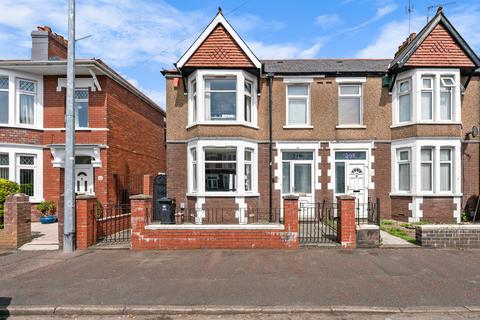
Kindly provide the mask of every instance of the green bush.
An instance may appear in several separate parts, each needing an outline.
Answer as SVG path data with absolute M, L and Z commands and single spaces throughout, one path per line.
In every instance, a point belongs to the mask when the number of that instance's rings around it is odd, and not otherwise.
M 38 204 L 36 208 L 42 213 L 42 216 L 45 216 L 49 214 L 54 214 L 56 210 L 55 202 L 52 200 L 50 201 L 43 201 Z
M 7 196 L 11 194 L 19 192 L 20 189 L 18 184 L 14 182 L 4 179 L 0 179 L 0 228 L 3 228 L 4 207 L 4 203 Z

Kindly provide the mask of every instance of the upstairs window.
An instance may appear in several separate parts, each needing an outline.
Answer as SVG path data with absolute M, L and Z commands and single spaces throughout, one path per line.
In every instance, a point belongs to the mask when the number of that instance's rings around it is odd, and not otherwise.
M 237 106 L 237 83 L 236 78 L 207 78 L 205 81 L 205 118 L 208 120 L 236 120 Z
M 452 120 L 452 108 L 453 90 L 455 87 L 455 80 L 451 77 L 442 77 L 440 84 L 440 120 Z
M 253 85 L 251 81 L 245 81 L 244 86 L 244 119 L 247 123 L 252 121 L 252 93 Z
M 191 97 L 192 105 L 192 120 L 194 123 L 197 122 L 198 107 L 197 102 L 197 84 L 196 80 L 193 80 L 191 83 L 192 99 Z
M 287 125 L 298 126 L 305 125 L 309 125 L 309 86 L 306 84 L 288 84 L 287 87 Z
M 343 85 L 339 85 L 339 125 L 362 125 L 362 86 L 359 84 L 345 84 Z
M 398 114 L 399 118 L 399 122 L 407 122 L 411 121 L 411 81 L 409 80 L 404 80 L 406 81 L 401 81 L 399 84 L 399 112 Z
M 4 124 L 8 123 L 9 119 L 9 78 L 6 76 L 0 76 L 0 123 Z
M 19 117 L 19 124 L 34 125 L 35 123 L 35 110 L 36 90 L 36 86 L 35 82 L 26 80 L 18 80 L 17 85 L 17 89 Z
M 88 128 L 88 113 L 89 97 L 89 93 L 88 89 L 76 89 L 74 94 L 75 112 L 75 120 L 77 128 Z
M 433 78 L 429 77 L 422 77 L 421 81 L 422 85 L 421 96 L 421 119 L 424 120 L 432 120 L 433 118 Z

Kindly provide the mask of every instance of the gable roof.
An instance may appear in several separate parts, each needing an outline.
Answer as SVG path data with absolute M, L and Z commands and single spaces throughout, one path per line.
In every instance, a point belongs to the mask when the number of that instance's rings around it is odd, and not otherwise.
M 392 59 L 354 59 L 334 58 L 332 59 L 296 59 L 274 60 L 261 60 L 264 65 L 264 71 L 268 73 L 272 72 L 278 74 L 356 74 L 354 73 L 363 74 L 371 73 L 378 74 L 385 74 Z
M 440 9 L 430 22 L 426 24 L 422 30 L 418 33 L 414 39 L 403 48 L 402 48 L 400 52 L 391 62 L 390 70 L 392 70 L 404 67 L 415 53 L 434 30 L 440 30 L 436 26 L 444 27 L 449 35 L 451 36 L 458 46 L 473 63 L 473 67 L 480 67 L 480 60 L 479 58 L 445 16 L 442 9 Z
M 195 41 L 192 45 L 177 62 L 176 64 L 175 64 L 177 68 L 181 68 L 186 65 L 189 60 L 200 47 L 209 37 L 213 32 L 219 30 L 218 26 L 221 25 L 225 29 L 228 34 L 245 54 L 254 66 L 259 69 L 261 68 L 261 63 L 248 46 L 241 38 L 234 29 L 228 22 L 224 17 L 220 9 L 217 15 L 210 23 Z M 222 55 L 222 52 L 217 53 Z

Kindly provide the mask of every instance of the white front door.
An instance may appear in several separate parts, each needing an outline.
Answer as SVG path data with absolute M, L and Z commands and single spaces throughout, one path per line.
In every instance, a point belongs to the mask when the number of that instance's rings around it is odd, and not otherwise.
M 78 163 L 75 167 L 75 180 L 76 178 L 75 187 L 75 192 L 78 194 L 94 194 L 93 177 L 93 169 L 92 165 L 78 165 Z
M 366 167 L 364 163 L 347 163 L 348 176 L 347 177 L 347 188 L 346 192 L 347 194 L 356 198 L 356 216 L 360 218 L 366 218 L 367 210 L 367 193 L 368 191 L 366 187 L 366 175 L 365 173 Z
M 314 205 L 314 189 L 313 185 L 314 179 L 314 170 L 313 151 L 284 151 L 282 154 L 282 195 L 295 195 L 299 197 L 299 207 L 301 210 L 299 216 L 300 219 L 305 218 L 315 212 L 312 208 Z

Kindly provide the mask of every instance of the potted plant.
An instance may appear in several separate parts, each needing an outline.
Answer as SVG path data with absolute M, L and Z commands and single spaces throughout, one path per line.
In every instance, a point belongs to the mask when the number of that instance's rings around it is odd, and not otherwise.
M 56 208 L 54 201 L 50 200 L 52 201 L 44 201 L 40 202 L 37 206 L 37 211 L 38 209 L 41 213 L 40 221 L 42 224 L 46 224 L 53 223 L 57 221 L 57 218 L 55 214 Z

